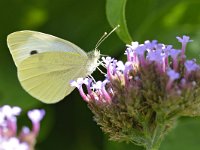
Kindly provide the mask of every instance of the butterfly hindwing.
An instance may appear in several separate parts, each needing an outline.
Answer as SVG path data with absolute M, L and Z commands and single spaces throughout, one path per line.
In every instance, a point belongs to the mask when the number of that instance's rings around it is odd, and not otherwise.
M 71 84 L 69 84 L 71 80 L 75 80 L 79 77 L 85 77 L 86 75 L 85 69 L 87 62 L 87 57 L 83 57 L 82 55 L 76 53 L 68 52 L 45 52 L 43 53 L 35 54 L 30 57 L 29 57 L 21 62 L 18 67 L 18 77 L 21 84 L 24 89 L 34 97 L 46 103 L 54 103 L 61 100 L 62 99 L 71 92 L 74 88 L 69 85 Z

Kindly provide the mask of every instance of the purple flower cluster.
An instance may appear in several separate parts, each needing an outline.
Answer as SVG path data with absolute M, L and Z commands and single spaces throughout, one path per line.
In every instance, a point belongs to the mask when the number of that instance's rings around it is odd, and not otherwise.
M 11 107 L 7 105 L 0 107 L 0 149 L 3 150 L 32 150 L 35 144 L 37 135 L 38 135 L 40 127 L 40 122 L 43 118 L 45 114 L 45 111 L 43 110 L 39 110 L 37 109 L 29 111 L 28 114 L 29 119 L 32 121 L 32 129 L 31 131 L 28 127 L 24 126 L 22 130 L 18 135 L 17 128 L 17 116 L 19 116 L 21 111 L 21 108 L 14 106 L 16 107 Z
M 142 77 L 143 72 L 149 71 L 158 75 L 159 76 L 163 77 L 163 80 L 166 80 L 165 86 L 166 92 L 169 92 L 175 88 L 180 90 L 176 91 L 180 91 L 182 87 L 180 81 L 187 81 L 186 83 L 188 86 L 191 82 L 196 82 L 194 78 L 194 72 L 198 72 L 200 70 L 200 66 L 193 60 L 185 60 L 185 51 L 187 43 L 192 41 L 188 36 L 177 37 L 178 41 L 182 44 L 181 50 L 177 49 L 174 49 L 172 45 L 166 45 L 159 43 L 155 40 L 151 41 L 145 41 L 144 44 L 140 44 L 137 42 L 132 42 L 131 45 L 127 45 L 127 50 L 126 48 L 125 54 L 127 57 L 127 62 L 118 61 L 110 57 L 102 58 L 102 62 L 104 66 L 107 70 L 106 78 L 104 81 L 100 81 L 96 82 L 89 78 L 80 78 L 76 81 L 71 82 L 71 85 L 77 87 L 83 99 L 88 102 L 92 101 L 96 101 L 111 104 L 112 102 L 112 98 L 116 93 L 112 87 L 114 83 L 113 81 L 119 80 L 124 88 L 129 89 L 132 87 L 139 88 L 143 85 L 144 80 Z M 87 89 L 87 95 L 84 91 L 82 85 L 86 85 Z M 148 69 L 151 68 L 151 70 Z
M 94 119 L 104 132 L 110 136 L 110 140 L 131 142 L 139 145 L 143 145 L 147 149 L 157 149 L 159 146 L 164 136 L 174 125 L 180 116 L 200 116 L 200 66 L 196 63 L 195 59 L 187 60 L 185 54 L 187 43 L 192 41 L 188 36 L 181 37 L 183 38 L 177 37 L 178 41 L 182 44 L 182 49 L 176 49 L 171 45 L 166 45 L 159 43 L 155 40 L 151 41 L 145 41 L 143 45 L 133 41 L 130 46 L 128 44 L 125 53 L 127 57 L 127 61 L 124 63 L 109 57 L 103 58 L 101 63 L 106 69 L 105 79 L 97 82 L 90 78 L 80 78 L 76 81 L 71 82 L 71 85 L 77 87 L 82 97 L 88 104 L 88 106 L 94 115 Z M 84 85 L 87 88 L 84 90 Z

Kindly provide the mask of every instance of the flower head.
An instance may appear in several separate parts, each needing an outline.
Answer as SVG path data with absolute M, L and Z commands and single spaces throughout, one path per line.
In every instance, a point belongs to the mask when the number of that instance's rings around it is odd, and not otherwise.
M 173 125 L 179 116 L 189 116 L 200 115 L 200 109 L 197 107 L 200 106 L 200 98 L 196 96 L 200 94 L 200 66 L 193 60 L 186 60 L 185 53 L 187 43 L 192 41 L 188 36 L 181 37 L 183 38 L 177 37 L 178 41 L 182 43 L 182 49 L 174 49 L 172 45 L 167 45 L 153 41 L 145 41 L 142 45 L 137 42 L 132 42 L 131 45 L 127 45 L 127 49 L 125 51 L 125 55 L 127 55 L 127 61 L 124 63 L 110 57 L 102 58 L 102 62 L 107 70 L 106 79 L 96 82 L 91 79 L 89 84 L 86 84 L 84 79 L 78 79 L 73 85 L 77 87 L 81 95 L 87 102 L 89 107 L 94 114 L 95 121 L 101 126 L 102 130 L 108 134 L 112 140 L 121 141 L 126 141 L 149 147 L 153 145 L 151 139 L 156 139 L 155 143 L 158 143 L 162 140 L 163 136 Z M 84 92 L 81 85 L 86 85 L 88 91 Z

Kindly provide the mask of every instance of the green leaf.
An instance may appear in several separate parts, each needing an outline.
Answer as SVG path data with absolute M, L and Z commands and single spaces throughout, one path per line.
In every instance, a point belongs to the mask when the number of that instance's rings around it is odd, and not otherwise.
M 108 21 L 113 28 L 117 26 L 117 25 L 121 25 L 120 26 L 116 31 L 119 37 L 123 42 L 127 43 L 131 43 L 132 39 L 129 33 L 126 22 L 125 13 L 125 9 L 127 0 L 107 0 L 106 5 L 106 13 Z
M 200 128 L 200 118 L 198 117 L 194 118 L 182 118 L 179 122 L 177 127 L 168 134 L 161 145 L 160 150 L 199 150 L 200 145 L 199 141 L 200 133 L 199 126 Z

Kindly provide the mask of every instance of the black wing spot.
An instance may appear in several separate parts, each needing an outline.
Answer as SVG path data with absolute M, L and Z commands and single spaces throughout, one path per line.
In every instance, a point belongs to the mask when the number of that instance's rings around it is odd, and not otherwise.
M 36 50 L 32 50 L 30 53 L 30 55 L 33 55 L 38 53 L 38 51 Z

